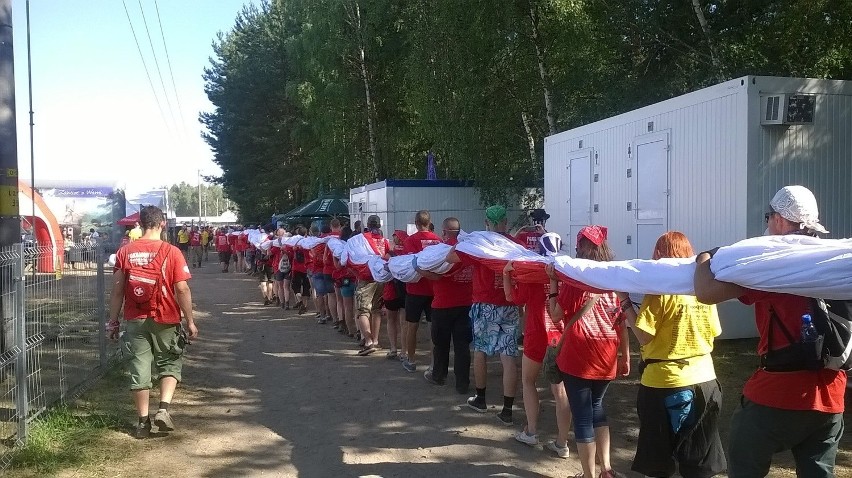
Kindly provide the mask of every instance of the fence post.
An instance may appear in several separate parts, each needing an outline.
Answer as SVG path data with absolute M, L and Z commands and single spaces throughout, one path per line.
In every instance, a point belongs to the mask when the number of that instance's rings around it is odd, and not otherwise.
M 105 277 L 104 262 L 103 245 L 96 242 L 94 255 L 97 263 L 96 290 L 97 298 L 97 314 L 99 326 L 99 343 L 100 365 L 104 371 L 108 364 L 107 341 L 106 332 L 107 314 L 105 302 L 108 300 L 105 295 Z
M 28 426 L 28 376 L 27 349 L 26 338 L 27 334 L 26 327 L 26 319 L 25 248 L 23 243 L 17 244 L 18 259 L 15 263 L 13 275 L 16 286 L 16 301 L 14 335 L 15 344 L 19 351 L 16 358 L 15 373 L 15 382 L 17 387 L 16 404 L 16 410 L 18 418 L 18 440 L 22 443 L 26 443 Z

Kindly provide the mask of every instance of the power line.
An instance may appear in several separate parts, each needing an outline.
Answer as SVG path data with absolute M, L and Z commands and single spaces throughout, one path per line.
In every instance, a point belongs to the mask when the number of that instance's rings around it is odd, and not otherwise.
M 171 129 L 166 118 L 157 94 L 143 55 L 130 17 L 128 9 L 127 9 L 125 0 L 122 0 L 130 28 L 141 60 L 153 94 L 162 118 L 167 130 L 171 133 Z
M 181 130 L 185 133 L 185 122 L 182 111 L 182 107 L 180 101 L 173 74 L 173 71 L 169 55 L 162 25 L 157 0 L 154 1 L 159 26 L 163 43 L 164 49 L 166 55 L 169 71 L 177 105 L 179 110 L 179 115 L 181 119 Z
M 149 44 L 151 48 L 152 54 L 163 91 L 165 99 L 173 124 L 177 124 L 173 112 L 173 111 L 163 79 L 157 58 L 157 56 L 150 33 L 142 5 L 141 0 L 138 0 L 139 6 L 147 36 L 149 40 Z

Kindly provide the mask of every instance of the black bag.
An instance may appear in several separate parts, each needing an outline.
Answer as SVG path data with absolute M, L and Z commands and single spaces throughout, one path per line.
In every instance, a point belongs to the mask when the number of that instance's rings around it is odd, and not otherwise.
M 847 371 L 852 370 L 852 301 L 814 299 L 810 300 L 810 313 L 814 327 L 817 331 L 817 340 L 810 342 L 793 340 L 792 335 L 780 320 L 774 310 L 770 307 L 770 321 L 768 329 L 768 342 L 772 344 L 773 329 L 778 326 L 790 345 L 776 350 L 770 350 L 761 357 L 761 367 L 770 372 L 783 372 L 807 370 L 819 370 L 824 368 Z
M 298 247 L 294 249 L 294 258 L 295 262 L 300 263 L 305 263 L 305 260 L 304 249 L 298 248 Z

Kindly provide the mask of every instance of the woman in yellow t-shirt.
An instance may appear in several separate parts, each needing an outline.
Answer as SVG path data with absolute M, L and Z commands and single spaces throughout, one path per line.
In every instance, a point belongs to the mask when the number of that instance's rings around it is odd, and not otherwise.
M 685 478 L 714 476 L 726 470 L 726 462 L 718 430 L 718 419 L 722 400 L 721 389 L 716 377 L 711 354 L 715 339 L 722 331 L 715 306 L 700 303 L 693 295 L 647 295 L 643 300 L 639 313 L 630 325 L 641 346 L 641 379 L 637 402 L 637 409 L 640 421 L 640 432 L 632 469 L 647 476 L 670 477 L 677 471 Z M 652 259 L 694 256 L 692 247 L 685 235 L 675 230 L 661 235 L 656 244 Z

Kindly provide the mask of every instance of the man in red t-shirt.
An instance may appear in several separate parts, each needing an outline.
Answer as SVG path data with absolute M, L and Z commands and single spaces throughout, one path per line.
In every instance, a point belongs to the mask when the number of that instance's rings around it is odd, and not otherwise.
M 380 307 L 384 284 L 375 282 L 368 267 L 357 268 L 358 276 L 358 284 L 356 290 L 356 301 L 358 326 L 364 339 L 364 345 L 358 354 L 363 356 L 371 354 L 377 350 L 381 320 Z M 375 254 L 386 260 L 389 256 L 390 244 L 384 237 L 380 228 L 382 223 L 377 215 L 370 215 L 367 222 L 367 230 L 362 234 Z
M 447 273 L 440 275 L 418 269 L 419 273 L 432 281 L 433 292 L 431 334 L 433 345 L 433 368 L 424 372 L 424 377 L 430 384 L 443 385 L 448 374 L 450 346 L 451 340 L 454 348 L 454 364 L 455 386 L 458 393 L 463 394 L 468 392 L 470 380 L 470 364 L 471 360 L 469 347 L 472 340 L 472 334 L 469 315 L 472 302 L 473 286 L 473 265 L 464 263 L 456 263 Z M 457 244 L 461 226 L 459 220 L 450 216 L 442 222 L 442 232 L 444 243 L 453 246 Z
M 541 246 L 538 240 L 547 232 L 545 228 L 546 221 L 551 216 L 546 213 L 544 209 L 535 209 L 530 212 L 530 218 L 532 222 L 532 226 L 527 226 L 521 229 L 515 237 L 515 240 L 529 250 L 538 253 L 542 254 Z
M 307 263 L 309 254 L 309 250 L 302 248 L 297 241 L 292 248 L 292 256 L 291 265 L 292 269 L 291 276 L 291 284 L 296 303 L 293 306 L 301 316 L 307 309 L 307 299 L 311 297 L 310 287 L 310 283 L 307 272 Z M 304 237 L 307 233 L 306 227 L 300 226 L 295 231 L 296 235 Z
M 791 362 L 788 371 L 776 371 L 769 365 L 760 367 L 744 385 L 742 405 L 733 415 L 729 437 L 729 477 L 765 476 L 769 471 L 773 454 L 790 449 L 794 457 L 798 476 L 815 477 L 831 477 L 843 428 L 843 415 L 847 376 L 845 372 L 829 369 L 805 370 Z M 759 335 L 758 353 L 763 359 L 769 353 L 791 345 L 779 327 L 784 327 L 795 340 L 799 339 L 804 315 L 810 313 L 810 298 L 747 289 L 735 284 L 716 280 L 709 266 L 715 250 L 698 254 L 694 285 L 697 298 L 703 303 L 714 304 L 735 298 L 746 304 L 755 306 L 756 323 Z M 767 233 L 772 235 L 805 234 L 814 236 L 829 232 L 819 223 L 817 204 L 812 192 L 801 186 L 786 186 L 777 192 L 769 204 L 769 211 L 765 214 Z
M 485 392 L 487 377 L 486 356 L 500 355 L 503 372 L 503 408 L 497 416 L 505 425 L 513 424 L 512 410 L 517 382 L 517 358 L 520 354 L 517 341 L 519 333 L 519 312 L 517 307 L 506 299 L 502 277 L 484 265 L 461 254 L 462 258 L 473 263 L 473 302 L 470 313 L 473 335 L 474 361 L 474 374 L 476 395 L 468 399 L 467 406 L 474 410 L 483 413 L 487 411 Z M 505 207 L 495 205 L 486 209 L 486 228 L 512 239 L 507 233 L 507 217 Z
M 125 340 L 131 356 L 128 366 L 130 378 L 130 388 L 133 394 L 138 416 L 135 434 L 136 438 L 146 438 L 150 434 L 152 423 L 149 413 L 150 390 L 152 386 L 151 368 L 155 365 L 160 383 L 160 403 L 153 420 L 160 433 L 175 429 L 168 408 L 181 376 L 183 352 L 187 342 L 181 338 L 181 312 L 185 319 L 185 330 L 191 340 L 199 335 L 194 321 L 190 289 L 187 282 L 192 277 L 181 252 L 175 247 L 159 239 L 166 222 L 162 210 L 148 205 L 140 210 L 140 222 L 144 230 L 141 238 L 117 250 L 110 301 L 108 331 L 111 339 L 119 339 L 119 314 L 124 307 Z M 161 276 L 156 283 L 145 289 L 152 279 L 144 276 L 146 266 L 153 276 Z M 141 297 L 148 297 L 143 303 Z
M 236 255 L 235 268 L 235 272 L 246 272 L 248 268 L 246 262 L 245 253 L 249 246 L 247 231 L 243 227 L 239 227 L 236 237 L 234 250 Z
M 415 356 L 419 323 L 422 315 L 425 315 L 427 321 L 431 321 L 431 306 L 433 297 L 432 282 L 424 278 L 416 282 L 406 284 L 405 311 L 405 319 L 407 323 L 405 338 L 406 357 L 402 362 L 403 368 L 408 372 L 416 372 Z M 417 232 L 407 237 L 403 243 L 403 254 L 417 254 L 427 247 L 441 242 L 441 238 L 428 230 L 431 223 L 431 217 L 429 211 L 421 210 L 416 213 L 414 221 Z
M 227 233 L 227 231 L 224 227 L 217 230 L 215 237 L 214 242 L 223 273 L 229 272 L 228 270 L 231 258 L 231 245 Z
M 328 306 L 328 300 L 327 296 L 334 293 L 330 278 L 325 276 L 325 253 L 327 248 L 325 243 L 320 243 L 310 250 L 310 256 L 312 259 L 310 267 L 313 272 L 311 276 L 314 289 L 316 294 L 315 301 L 317 312 L 317 322 L 321 324 L 327 323 L 329 319 L 334 319 Z M 327 237 L 330 233 L 331 229 L 329 225 L 324 224 L 318 231 L 318 237 L 323 238 Z
M 333 276 L 336 269 L 331 251 L 326 244 L 322 244 L 321 254 L 323 267 L 321 272 L 325 287 L 327 292 L 326 297 L 326 306 L 328 313 L 332 320 L 332 324 L 335 329 L 339 329 L 344 319 L 342 307 L 342 298 L 339 287 L 335 283 Z M 330 221 L 329 230 L 325 236 L 339 238 L 342 227 L 341 220 L 334 218 Z
M 190 243 L 190 256 L 192 267 L 201 267 L 201 263 L 203 256 L 201 246 L 201 233 L 199 230 L 198 226 L 193 226 L 189 235 L 190 237 L 189 245 Z

